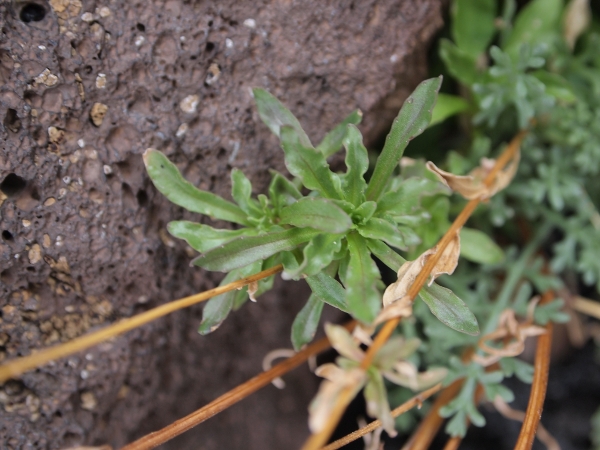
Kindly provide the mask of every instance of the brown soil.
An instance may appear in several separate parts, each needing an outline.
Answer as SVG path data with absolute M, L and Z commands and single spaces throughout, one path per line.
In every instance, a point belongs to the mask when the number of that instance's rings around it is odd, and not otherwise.
M 162 0 L 133 1 L 119 0 L 14 0 L 0 2 L 0 215 L 0 359 L 7 360 L 68 339 L 178 297 L 213 286 L 220 277 L 187 267 L 192 254 L 163 231 L 168 220 L 192 216 L 169 204 L 151 187 L 140 156 L 146 147 L 159 148 L 178 164 L 188 179 L 200 187 L 228 197 L 230 168 L 239 167 L 252 179 L 256 194 L 266 189 L 269 167 L 283 171 L 282 151 L 258 118 L 248 88 L 264 86 L 288 105 L 316 141 L 355 107 L 363 109 L 366 142 L 373 142 L 389 124 L 404 98 L 426 74 L 424 63 L 429 40 L 441 24 L 441 0 L 287 2 L 279 0 L 257 2 Z M 201 307 L 175 314 L 75 356 L 55 362 L 0 387 L 0 448 L 53 449 L 85 444 L 109 444 L 116 447 L 185 415 L 260 371 L 261 358 L 272 348 L 289 347 L 289 326 L 308 295 L 301 283 L 277 283 L 276 290 L 234 315 L 214 334 L 203 338 L 195 332 L 201 316 Z M 267 388 L 176 441 L 168 448 L 287 448 L 298 445 L 307 434 L 306 407 L 319 382 L 303 368 L 291 373 L 286 391 Z

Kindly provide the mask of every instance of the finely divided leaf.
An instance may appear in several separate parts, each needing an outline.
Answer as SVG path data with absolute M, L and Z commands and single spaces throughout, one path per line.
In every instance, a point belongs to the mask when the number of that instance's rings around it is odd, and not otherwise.
M 253 93 L 259 114 L 263 121 L 276 136 L 281 137 L 281 128 L 284 126 L 290 126 L 294 128 L 302 145 L 306 147 L 312 147 L 310 140 L 302 128 L 298 120 L 280 101 L 266 90 L 259 88 L 254 88 Z
M 321 315 L 324 303 L 320 298 L 313 294 L 312 294 L 305 305 L 296 317 L 292 325 L 291 338 L 294 350 L 298 351 L 306 344 L 312 341 L 317 329 Z
M 347 133 L 348 124 L 358 125 L 362 119 L 362 112 L 359 110 L 355 110 L 331 131 L 327 134 L 321 142 L 316 148 L 316 150 L 322 153 L 326 158 L 337 152 L 342 146 L 343 141 Z
M 206 252 L 225 243 L 233 240 L 241 236 L 249 236 L 257 233 L 253 229 L 247 228 L 236 230 L 218 229 L 205 225 L 189 221 L 173 221 L 168 224 L 167 229 L 171 235 L 179 239 L 183 239 L 195 250 L 201 253 Z
M 484 264 L 493 264 L 501 262 L 504 258 L 504 254 L 501 248 L 488 236 L 484 233 L 478 230 L 463 227 L 460 232 L 461 246 L 460 252 L 461 256 L 473 262 Z
M 343 233 L 349 230 L 352 225 L 352 220 L 344 211 L 332 202 L 324 198 L 307 197 L 299 200 L 295 203 L 283 208 L 280 213 L 280 224 L 287 224 L 302 228 L 309 227 L 333 234 Z
M 367 185 L 364 176 L 368 168 L 368 154 L 366 149 L 362 142 L 362 135 L 356 126 L 352 125 L 347 125 L 347 134 L 343 142 L 346 149 L 346 156 L 345 161 L 347 168 L 347 172 L 342 178 L 342 187 L 344 194 L 346 200 L 356 206 L 361 205 L 364 201 L 364 195 Z
M 248 224 L 246 214 L 237 206 L 212 193 L 200 190 L 184 179 L 175 165 L 169 161 L 167 157 L 157 150 L 149 148 L 145 152 L 143 156 L 147 171 L 156 188 L 172 202 L 190 211 L 207 215 L 214 218 L 244 225 Z
M 442 76 L 423 81 L 408 98 L 404 103 L 390 130 L 383 149 L 378 159 L 366 193 L 367 200 L 378 201 L 390 177 L 397 166 L 409 141 L 423 132 L 427 127 L 431 119 L 431 114 L 435 104 L 437 95 L 442 82 Z
M 381 308 L 381 295 L 376 287 L 380 277 L 379 271 L 368 250 L 365 239 L 356 233 L 349 233 L 347 237 L 349 256 L 348 268 L 344 279 L 346 284 L 347 294 L 347 301 L 352 315 L 359 320 L 366 323 L 372 323 L 376 317 Z
M 311 190 L 316 190 L 320 192 L 322 196 L 332 198 L 339 199 L 340 196 L 336 188 L 335 175 L 331 172 L 323 154 L 316 151 L 314 148 L 304 145 L 301 141 L 296 130 L 288 125 L 281 128 L 281 144 L 285 154 L 285 164 L 291 174 L 301 179 L 305 187 Z
M 193 264 L 212 271 L 220 271 L 227 272 L 236 268 L 245 266 L 253 262 L 265 259 L 279 252 L 293 249 L 298 245 L 308 241 L 321 232 L 318 230 L 307 228 L 300 229 L 294 228 L 288 230 L 269 233 L 257 236 L 246 237 L 242 236 L 210 251 L 192 261 Z
M 477 320 L 473 314 L 462 300 L 455 295 L 452 291 L 433 283 L 430 287 L 425 287 L 419 292 L 419 296 L 427 305 L 433 314 L 443 323 L 455 330 L 466 334 L 475 336 L 479 334 L 479 328 Z
M 346 298 L 346 292 L 340 283 L 324 272 L 321 272 L 315 275 L 307 277 L 306 280 L 310 287 L 314 295 L 315 295 L 322 301 L 329 304 L 342 311 L 348 313 L 349 309 Z

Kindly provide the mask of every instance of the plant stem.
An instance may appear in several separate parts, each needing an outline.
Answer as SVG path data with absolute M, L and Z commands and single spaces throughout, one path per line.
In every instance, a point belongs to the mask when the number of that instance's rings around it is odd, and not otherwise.
M 517 442 L 515 446 L 515 450 L 530 450 L 532 446 L 541 417 L 548 383 L 550 359 L 553 325 L 551 321 L 545 327 L 547 332 L 539 336 L 537 344 L 534 366 L 534 374 L 529 401 L 522 427 Z M 554 297 L 554 293 L 551 291 L 545 293 L 540 304 L 549 303 Z
M 151 322 L 161 317 L 176 311 L 207 300 L 213 297 L 242 287 L 282 271 L 282 265 L 278 265 L 256 274 L 210 290 L 177 300 L 168 303 L 132 317 L 120 321 L 103 329 L 85 335 L 60 345 L 55 346 L 24 357 L 18 358 L 0 366 L 0 384 L 29 370 L 33 369 L 51 361 L 71 355 L 116 336 Z
M 236 403 L 270 383 L 274 379 L 283 375 L 300 365 L 310 357 L 327 349 L 330 345 L 329 340 L 325 337 L 307 347 L 303 350 L 266 371 L 256 376 L 221 396 L 202 408 L 174 422 L 161 430 L 151 433 L 125 446 L 120 450 L 144 450 L 154 448 L 164 443 L 203 422 Z M 355 325 L 356 321 L 351 321 L 343 326 L 351 330 Z
M 322 448 L 321 450 L 336 450 L 356 440 L 370 432 L 382 426 L 381 420 L 378 419 L 372 422 L 360 429 Z M 442 384 L 440 383 L 415 396 L 393 410 L 391 412 L 392 417 L 397 417 L 413 408 L 413 407 L 421 404 L 422 402 L 436 393 L 442 388 Z

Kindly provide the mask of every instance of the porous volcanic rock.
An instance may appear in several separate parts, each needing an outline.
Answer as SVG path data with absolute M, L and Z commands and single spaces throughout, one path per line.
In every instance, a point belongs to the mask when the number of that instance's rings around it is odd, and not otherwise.
M 148 146 L 163 150 L 196 186 L 228 197 L 230 168 L 241 168 L 253 182 L 255 194 L 265 190 L 271 168 L 285 171 L 277 141 L 259 121 L 249 90 L 253 85 L 267 88 L 292 109 L 315 142 L 355 107 L 363 110 L 366 143 L 373 143 L 389 125 L 406 95 L 426 76 L 425 59 L 429 40 L 441 24 L 441 0 L 296 1 L 264 0 L 255 2 L 180 0 L 7 0 L 0 2 L 0 308 L 0 359 L 8 360 L 69 339 L 176 298 L 214 286 L 220 277 L 188 266 L 192 253 L 165 233 L 168 220 L 194 217 L 169 203 L 150 185 L 140 155 Z M 217 332 L 204 338 L 196 334 L 202 307 L 180 312 L 81 353 L 47 365 L 6 383 L 0 390 L 0 447 L 10 449 L 54 449 L 86 444 L 119 446 L 193 411 L 261 370 L 261 358 L 271 349 L 289 346 L 289 326 L 308 296 L 301 283 L 277 281 L 275 290 L 233 314 Z M 297 447 L 307 435 L 306 407 L 319 382 L 305 368 L 288 375 L 286 391 L 267 388 L 170 444 L 169 448 L 238 449 Z

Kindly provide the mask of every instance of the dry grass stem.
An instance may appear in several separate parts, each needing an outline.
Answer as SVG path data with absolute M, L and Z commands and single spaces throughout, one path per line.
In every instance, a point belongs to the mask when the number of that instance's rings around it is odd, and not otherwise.
M 530 396 L 525 418 L 514 450 L 530 450 L 532 446 L 541 417 L 547 388 L 549 372 L 553 325 L 551 321 L 545 327 L 546 333 L 540 336 L 537 343 L 534 366 L 534 376 L 532 384 Z M 544 294 L 541 303 L 542 304 L 549 302 L 554 298 L 554 293 L 550 291 Z
M 146 324 L 173 312 L 207 300 L 213 297 L 239 288 L 282 271 L 282 266 L 278 265 L 256 274 L 204 292 L 173 301 L 132 317 L 120 321 L 103 329 L 85 335 L 60 345 L 45 349 L 27 356 L 18 358 L 0 366 L 0 384 L 27 371 L 52 361 L 71 355 L 126 332 Z
M 120 450 L 142 450 L 154 448 L 168 441 L 201 423 L 245 398 L 298 366 L 312 356 L 325 350 L 330 346 L 329 340 L 325 337 L 307 347 L 269 370 L 254 377 L 221 396 L 202 408 L 174 422 L 161 430 L 151 433 L 125 446 Z M 355 326 L 355 321 L 351 321 L 343 326 L 349 329 Z
M 482 200 L 479 197 L 468 202 L 436 246 L 438 251 L 430 256 L 408 291 L 407 296 L 413 301 L 426 282 L 432 271 L 442 256 L 447 246 L 454 240 L 456 235 Z M 316 450 L 322 448 L 328 440 L 346 408 L 352 399 L 351 388 L 346 388 L 341 393 L 325 427 L 318 433 L 311 435 L 302 448 L 302 450 Z M 484 185 L 490 187 L 495 183 L 496 178 L 506 165 L 518 155 L 522 139 L 526 136 L 526 131 L 520 131 L 512 140 L 500 156 L 493 167 L 488 173 L 483 182 Z M 400 321 L 400 318 L 395 318 L 386 323 L 374 340 L 361 363 L 361 368 L 365 370 L 369 367 L 377 351 L 385 344 Z
M 596 301 L 577 296 L 571 304 L 572 308 L 579 312 L 595 318 L 600 320 L 600 302 Z
M 382 426 L 381 420 L 376 420 L 352 433 L 322 448 L 321 450 L 336 450 L 360 438 Z M 419 405 L 425 400 L 441 390 L 442 384 L 440 383 L 428 389 L 413 397 L 398 407 L 391 411 L 392 417 L 396 417 L 408 411 L 414 407 Z

